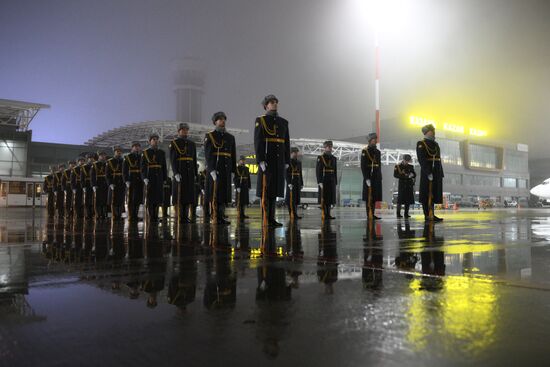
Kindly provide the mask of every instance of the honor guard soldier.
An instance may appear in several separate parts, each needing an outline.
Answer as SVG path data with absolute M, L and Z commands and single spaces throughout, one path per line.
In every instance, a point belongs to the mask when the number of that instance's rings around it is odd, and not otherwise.
M 394 177 L 399 179 L 398 184 L 397 210 L 396 212 L 397 218 L 401 218 L 401 206 L 404 206 L 404 218 L 410 218 L 409 211 L 409 207 L 415 203 L 414 192 L 416 173 L 412 164 L 411 165 L 412 157 L 408 154 L 404 154 L 401 162 L 394 167 Z
M 278 115 L 278 99 L 273 95 L 267 95 L 262 102 L 263 107 L 266 112 L 265 115 L 257 117 L 255 121 L 254 140 L 255 152 L 258 165 L 259 165 L 257 187 L 256 195 L 262 199 L 262 206 L 263 224 L 277 227 L 283 225 L 275 221 L 276 197 L 284 197 L 285 178 L 290 159 L 290 145 L 288 121 Z
M 201 187 L 199 169 L 200 167 L 198 163 L 197 163 L 196 167 L 197 171 L 195 179 L 195 200 L 193 204 L 191 204 L 191 214 L 190 221 L 195 224 L 197 216 L 196 212 L 199 203 L 201 195 Z
M 361 167 L 363 178 L 363 182 L 362 199 L 366 202 L 367 218 L 370 220 L 376 220 L 381 218 L 374 215 L 376 203 L 377 202 L 382 200 L 382 183 L 381 160 L 381 154 L 376 145 L 378 137 L 376 133 L 372 133 L 367 136 L 368 144 L 362 151 L 361 158 Z
M 63 180 L 63 176 L 65 169 L 65 164 L 59 164 L 54 176 L 54 189 L 56 200 L 56 208 L 58 219 L 64 218 L 65 200 L 64 190 L 62 180 Z
M 94 194 L 94 207 L 96 219 L 103 220 L 107 218 L 108 188 L 106 177 L 106 154 L 104 151 L 98 152 L 98 160 L 92 164 L 91 181 Z
M 148 216 L 151 221 L 156 222 L 158 221 L 158 207 L 163 204 L 163 187 L 164 183 L 168 177 L 167 172 L 166 157 L 165 152 L 158 147 L 159 141 L 159 134 L 151 134 L 149 137 L 149 148 L 143 151 L 141 162 L 141 170 L 143 181 L 145 185 L 145 204 Z
M 122 148 L 118 147 L 113 147 L 114 156 L 107 161 L 106 176 L 107 183 L 109 186 L 109 201 L 111 208 L 112 217 L 114 220 L 118 220 L 122 219 L 122 213 L 124 212 L 125 196 L 125 183 L 122 172 L 123 168 Z
M 44 182 L 43 187 L 44 187 L 44 191 L 47 195 L 47 212 L 49 218 L 53 218 L 55 215 L 55 196 L 54 179 L 55 173 L 54 166 L 50 166 L 50 173 L 44 178 Z
M 424 135 L 424 139 L 417 142 L 416 151 L 419 164 L 421 168 L 421 174 L 419 191 L 420 201 L 423 207 L 424 215 L 426 220 L 438 222 L 444 220 L 434 215 L 434 205 L 442 203 L 443 195 L 443 190 L 442 186 L 444 174 L 441 162 L 440 148 L 438 144 L 435 140 L 435 127 L 431 124 L 422 127 L 422 132 Z
M 189 130 L 189 126 L 186 122 L 178 125 L 178 137 L 173 140 L 169 146 L 170 161 L 173 173 L 172 188 L 172 201 L 177 209 L 178 220 L 182 223 L 187 223 L 194 222 L 195 218 L 189 219 L 189 212 L 192 207 L 196 207 L 196 184 L 198 173 L 198 169 L 196 144 L 188 138 Z
M 163 187 L 163 199 L 161 207 L 162 207 L 162 212 L 163 220 L 165 220 L 169 217 L 168 210 L 172 205 L 171 201 L 172 187 L 173 189 L 172 181 L 169 176 L 164 180 Z
M 82 189 L 84 197 L 84 201 L 85 219 L 92 219 L 94 215 L 94 196 L 93 187 L 91 179 L 92 175 L 93 164 L 95 160 L 95 154 L 91 153 L 86 154 L 87 162 L 81 169 L 81 181 Z
M 65 214 L 67 218 L 72 217 L 73 213 L 73 193 L 71 183 L 71 175 L 73 170 L 76 165 L 76 161 L 69 161 L 68 164 L 69 164 L 68 168 L 63 171 L 62 180 L 62 184 L 65 197 Z
M 287 188 L 286 195 L 286 201 L 291 219 L 301 219 L 301 217 L 297 215 L 297 208 L 300 203 L 300 199 L 301 189 L 303 188 L 302 163 L 298 159 L 299 148 L 292 146 L 291 150 L 289 167 L 287 168 L 286 175 Z
M 83 218 L 84 212 L 84 199 L 83 186 L 81 183 L 82 170 L 85 163 L 85 157 L 80 156 L 77 161 L 77 165 L 73 169 L 70 176 L 72 192 L 74 197 L 74 206 L 73 210 L 77 219 Z
M 139 207 L 143 202 L 144 191 L 143 186 L 143 180 L 141 176 L 141 144 L 138 142 L 133 142 L 130 153 L 125 156 L 123 163 L 123 176 L 126 186 L 128 194 L 128 220 L 133 222 L 138 220 L 138 215 Z
M 249 218 L 249 217 L 245 215 L 245 209 L 249 202 L 249 191 L 251 187 L 250 173 L 249 168 L 245 165 L 246 157 L 242 154 L 239 159 L 238 165 L 234 177 L 234 183 L 236 191 L 236 203 L 238 215 L 239 220 L 243 220 Z
M 206 134 L 204 142 L 204 146 L 207 172 L 207 184 L 208 197 L 210 200 L 210 212 L 213 218 L 213 223 L 222 224 L 230 224 L 230 222 L 224 219 L 225 208 L 226 204 L 231 202 L 232 198 L 231 181 L 231 174 L 235 172 L 236 166 L 236 149 L 234 136 L 227 132 L 225 128 L 227 117 L 225 113 L 220 111 L 215 113 L 212 118 L 212 122 L 216 125 L 214 130 Z
M 330 214 L 331 205 L 336 203 L 337 170 L 337 159 L 332 155 L 333 141 L 325 141 L 323 145 L 324 147 L 324 153 L 318 156 L 316 166 L 316 176 L 319 189 L 319 202 L 321 205 L 322 215 L 322 219 L 335 219 Z
M 207 194 L 208 194 L 206 190 L 207 174 L 207 170 L 205 169 L 201 171 L 200 170 L 198 180 L 198 184 L 200 188 L 200 201 L 202 208 L 203 213 L 203 217 L 205 222 L 210 219 L 210 201 Z

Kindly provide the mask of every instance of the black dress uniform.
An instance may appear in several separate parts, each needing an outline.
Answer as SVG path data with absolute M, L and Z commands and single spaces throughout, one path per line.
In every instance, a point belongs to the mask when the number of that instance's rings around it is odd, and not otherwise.
M 146 199 L 147 210 L 151 220 L 158 221 L 158 207 L 163 204 L 164 191 L 163 186 L 165 181 L 168 177 L 167 173 L 166 156 L 163 150 L 150 147 L 143 151 L 141 162 L 142 179 L 148 179 L 149 181 L 147 186 Z
M 73 168 L 70 178 L 71 182 L 71 186 L 74 197 L 74 208 L 73 208 L 76 218 L 82 218 L 84 214 L 84 201 L 83 186 L 81 183 L 81 178 L 82 174 L 83 164 L 79 164 Z
M 264 190 L 266 197 L 264 199 L 264 208 L 267 224 L 281 225 L 275 221 L 276 197 L 284 197 L 285 177 L 285 171 L 290 161 L 290 146 L 288 121 L 277 114 L 268 112 L 267 114 L 257 117 L 255 121 L 254 142 L 256 158 L 258 165 L 262 162 L 266 162 L 266 173 L 259 166 L 256 195 L 262 197 Z
M 63 186 L 62 182 L 63 178 L 64 170 L 63 168 L 54 173 L 54 188 L 56 203 L 55 207 L 57 212 L 58 218 L 64 218 L 65 209 L 65 198 Z
M 424 213 L 426 219 L 430 219 L 441 220 L 433 215 L 434 205 L 442 203 L 443 197 L 443 186 L 442 188 L 444 174 L 441 162 L 440 148 L 437 141 L 426 138 L 417 142 L 416 150 L 418 161 L 421 167 L 421 174 L 419 192 L 419 199 L 422 204 Z M 432 179 L 430 182 L 430 174 Z
M 162 209 L 163 219 L 167 219 L 168 217 L 168 209 L 171 205 L 171 198 L 173 187 L 172 180 L 168 177 L 164 180 L 163 187 L 163 196 Z
M 206 178 L 207 172 L 206 170 L 202 170 L 199 174 L 198 181 L 198 185 L 200 193 L 200 201 L 203 211 L 203 217 L 207 220 L 210 216 L 210 210 L 209 205 L 210 201 L 208 197 L 208 193 L 206 189 Z
M 176 208 L 181 222 L 190 222 L 189 213 L 190 206 L 196 206 L 196 182 L 198 173 L 197 170 L 197 157 L 196 144 L 187 138 L 178 137 L 171 142 L 169 148 L 171 166 L 174 176 L 172 184 L 172 201 Z M 179 183 L 174 177 L 179 174 L 181 176 Z
M 398 184 L 397 213 L 397 217 L 401 217 L 401 206 L 404 205 L 405 209 L 404 214 L 406 218 L 410 217 L 409 214 L 409 206 L 414 204 L 415 200 L 414 195 L 414 189 L 416 174 L 414 166 L 406 162 L 402 162 L 394 166 L 394 177 L 399 179 Z
M 206 186 L 211 205 L 211 211 L 212 215 L 216 215 L 218 223 L 224 223 L 224 213 L 225 205 L 232 201 L 231 174 L 235 172 L 236 164 L 236 149 L 234 136 L 229 133 L 215 130 L 206 134 L 204 142 L 205 156 L 207 169 Z M 217 179 L 215 183 L 211 174 L 212 170 L 217 172 Z M 212 211 L 212 207 L 217 207 L 217 214 Z
M 361 167 L 363 178 L 362 198 L 366 203 L 367 217 L 377 219 L 374 215 L 376 201 L 382 201 L 382 183 L 381 160 L 381 153 L 374 144 L 374 146 L 370 145 L 362 150 L 361 159 Z M 366 180 L 370 180 L 370 191 L 366 181 Z
M 54 173 L 51 173 L 45 177 L 43 186 L 44 190 L 44 191 L 47 195 L 47 209 L 48 217 L 52 218 L 55 214 L 55 204 L 54 181 Z
M 251 187 L 250 172 L 248 167 L 245 164 L 237 166 L 234 177 L 234 184 L 236 189 L 240 189 L 238 190 L 241 191 L 236 193 L 236 201 L 238 213 L 241 220 L 247 218 L 245 214 L 245 208 L 249 203 L 249 191 Z
M 123 166 L 123 157 L 118 158 L 114 157 L 107 161 L 106 177 L 107 183 L 109 186 L 109 202 L 111 206 L 111 211 L 113 219 L 121 219 L 124 211 L 125 197 L 125 183 L 122 172 Z M 113 190 L 110 185 L 115 185 Z
M 141 155 L 135 151 L 126 155 L 123 162 L 123 177 L 127 186 L 129 182 L 128 193 L 128 219 L 131 221 L 136 221 L 138 217 L 139 206 L 143 203 L 144 190 L 143 185 L 143 181 L 141 175 Z
M 292 190 L 287 186 L 286 195 L 286 203 L 288 207 L 289 213 L 295 217 L 293 218 L 301 218 L 297 214 L 297 207 L 299 206 L 301 199 L 301 189 L 303 188 L 302 163 L 297 159 L 290 159 L 289 167 L 287 168 L 286 175 L 286 179 L 287 185 L 292 185 Z
M 96 219 L 107 219 L 107 213 L 108 187 L 106 177 L 106 161 L 99 160 L 93 163 L 91 173 L 91 181 L 92 185 L 95 189 L 94 195 L 95 199 L 94 202 Z
M 71 176 L 73 168 L 69 167 L 63 171 L 62 178 L 62 187 L 64 192 L 65 198 L 65 215 L 68 217 L 72 217 L 73 213 L 73 195 L 71 183 Z
M 92 176 L 93 162 L 89 162 L 81 168 L 81 177 L 80 179 L 83 190 L 84 199 L 84 203 L 85 217 L 89 219 L 93 218 L 94 214 L 94 196 L 93 187 L 91 179 Z
M 323 188 L 319 187 L 318 198 L 318 202 L 321 204 L 323 212 L 323 218 L 328 219 L 333 219 L 330 214 L 330 206 L 336 203 L 337 168 L 337 159 L 331 154 L 323 153 L 322 155 L 318 156 L 316 166 L 316 176 L 318 184 L 323 184 Z

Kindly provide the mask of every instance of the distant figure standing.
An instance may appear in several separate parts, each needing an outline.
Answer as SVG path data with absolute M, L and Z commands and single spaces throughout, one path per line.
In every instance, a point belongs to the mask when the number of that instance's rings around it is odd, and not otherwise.
M 143 203 L 144 193 L 144 186 L 141 174 L 141 144 L 136 141 L 132 142 L 131 152 L 124 157 L 123 166 L 123 177 L 125 182 L 126 188 L 128 191 L 127 197 L 128 213 L 127 217 L 129 221 L 136 222 L 138 219 L 139 206 Z
M 401 162 L 394 167 L 394 177 L 399 179 L 398 184 L 398 193 L 396 214 L 397 218 L 401 218 L 401 207 L 404 206 L 404 218 L 410 218 L 409 211 L 409 207 L 414 204 L 415 200 L 414 195 L 414 190 L 416 174 L 414 167 L 410 162 L 413 160 L 410 154 L 404 154 Z
M 304 185 L 302 171 L 302 163 L 298 159 L 299 148 L 295 147 L 291 147 L 290 163 L 287 169 L 286 174 L 287 189 L 286 194 L 286 201 L 291 219 L 300 219 L 303 218 L 296 213 L 301 200 L 301 191 Z
M 367 136 L 368 146 L 362 150 L 361 159 L 361 168 L 363 176 L 363 190 L 362 195 L 363 199 L 366 203 L 367 216 L 368 220 L 376 220 L 381 218 L 374 215 L 376 204 L 377 202 L 382 200 L 382 183 L 381 160 L 381 152 L 376 146 L 378 137 L 376 133 L 371 133 Z
M 96 219 L 103 220 L 107 218 L 108 190 L 109 189 L 106 178 L 106 158 L 107 154 L 103 151 L 99 151 L 98 154 L 98 160 L 93 163 L 92 170 L 91 179 L 92 187 L 94 192 L 95 200 L 94 202 Z
M 443 190 L 442 186 L 444 174 L 441 162 L 440 148 L 438 144 L 435 140 L 435 127 L 431 124 L 422 127 L 422 132 L 425 138 L 417 143 L 416 149 L 418 161 L 421 167 L 421 175 L 419 192 L 420 200 L 422 204 L 425 218 L 426 221 L 433 221 L 438 222 L 444 220 L 434 215 L 434 210 L 435 204 L 441 204 L 443 200 Z
M 245 209 L 249 202 L 249 191 L 251 187 L 250 174 L 249 168 L 245 165 L 246 157 L 241 154 L 234 178 L 234 183 L 236 191 L 236 202 L 239 220 L 242 221 L 245 219 L 250 218 L 245 215 Z
M 323 145 L 324 149 L 324 153 L 318 156 L 316 166 L 316 176 L 319 189 L 318 194 L 318 201 L 321 205 L 322 215 L 322 220 L 336 219 L 330 213 L 331 205 L 336 203 L 337 170 L 337 159 L 332 155 L 333 141 L 325 141 Z
M 163 185 L 168 177 L 167 173 L 166 156 L 165 152 L 158 147 L 159 143 L 159 135 L 154 133 L 149 136 L 149 148 L 143 151 L 141 162 L 141 172 L 146 191 L 145 195 L 147 215 L 152 222 L 158 222 L 158 208 L 163 204 L 164 190 Z

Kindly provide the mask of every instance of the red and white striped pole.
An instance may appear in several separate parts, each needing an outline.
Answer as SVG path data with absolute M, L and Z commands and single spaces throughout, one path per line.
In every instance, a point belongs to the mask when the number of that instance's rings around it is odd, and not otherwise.
M 380 93 L 379 89 L 380 69 L 380 61 L 379 40 L 378 29 L 375 29 L 375 113 L 376 129 L 376 133 L 378 137 L 377 142 L 378 148 L 380 145 L 381 138 L 380 133 Z

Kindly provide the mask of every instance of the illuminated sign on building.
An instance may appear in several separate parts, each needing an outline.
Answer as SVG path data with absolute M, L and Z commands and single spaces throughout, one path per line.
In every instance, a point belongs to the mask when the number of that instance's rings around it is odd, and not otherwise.
M 444 130 L 456 133 L 464 134 L 468 134 L 472 136 L 482 137 L 488 135 L 487 131 L 480 129 L 472 127 L 466 128 L 465 126 L 451 123 L 447 122 L 440 124 L 435 120 L 422 117 L 415 116 L 411 116 L 409 121 L 411 125 L 420 126 L 424 126 L 428 124 L 432 124 L 436 128 L 438 128 L 438 124 Z

